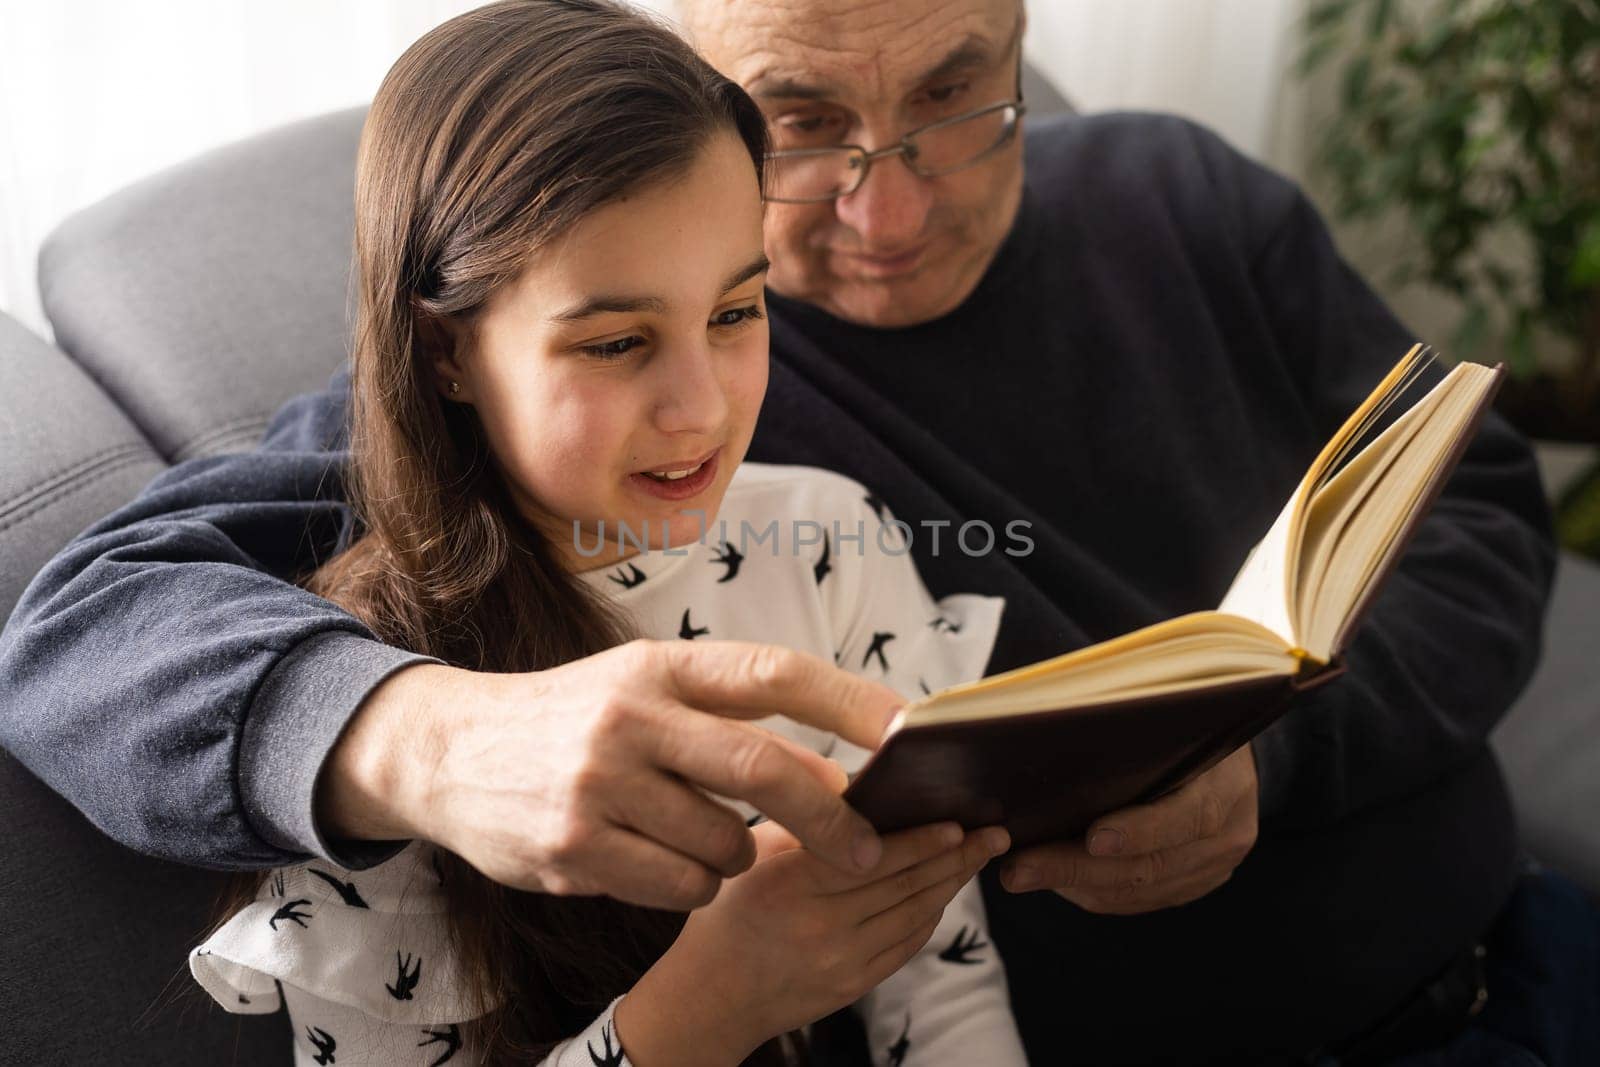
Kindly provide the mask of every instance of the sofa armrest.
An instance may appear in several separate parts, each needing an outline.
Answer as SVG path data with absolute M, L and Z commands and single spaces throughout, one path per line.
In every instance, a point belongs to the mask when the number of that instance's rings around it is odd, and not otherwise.
M 7 617 L 33 574 L 74 535 L 131 498 L 166 466 L 146 439 L 110 398 L 64 355 L 6 315 L 0 314 L 0 483 L 0 619 Z

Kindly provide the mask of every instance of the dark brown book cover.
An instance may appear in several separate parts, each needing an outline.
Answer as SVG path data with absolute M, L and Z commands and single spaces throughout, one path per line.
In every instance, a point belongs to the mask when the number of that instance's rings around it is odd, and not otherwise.
M 1066 709 L 914 727 L 895 732 L 864 766 L 845 795 L 852 805 L 883 832 L 951 819 L 968 828 L 1003 824 L 1016 847 L 1079 835 L 1097 816 L 1174 789 L 1209 768 L 1288 711 L 1296 694 L 1342 674 L 1341 665 L 1332 665 L 1301 681 L 1284 676 L 1248 680 L 1194 691 Z

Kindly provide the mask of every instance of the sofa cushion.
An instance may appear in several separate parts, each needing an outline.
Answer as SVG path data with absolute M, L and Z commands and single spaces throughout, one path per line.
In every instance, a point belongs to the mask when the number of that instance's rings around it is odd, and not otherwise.
M 77 366 L 11 318 L 0 314 L 0 423 L 0 619 L 6 618 L 34 573 L 74 535 L 131 498 L 165 466 L 146 439 Z
M 364 107 L 293 124 L 218 150 L 143 180 L 70 217 L 47 239 L 39 258 L 41 300 L 60 344 L 122 407 L 170 461 L 250 448 L 275 410 L 291 396 L 320 387 L 345 356 L 347 278 L 353 242 L 353 168 Z

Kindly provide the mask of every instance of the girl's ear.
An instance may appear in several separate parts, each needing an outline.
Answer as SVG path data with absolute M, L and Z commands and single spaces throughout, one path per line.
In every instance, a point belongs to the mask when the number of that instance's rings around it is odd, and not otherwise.
M 464 403 L 473 403 L 473 397 L 468 377 L 454 357 L 441 357 L 434 360 L 432 367 L 436 390 L 447 400 Z
M 437 355 L 432 359 L 431 366 L 435 388 L 447 400 L 464 403 L 473 403 L 473 395 L 470 380 L 461 357 L 464 346 L 454 324 L 434 322 L 425 327 L 425 336 Z

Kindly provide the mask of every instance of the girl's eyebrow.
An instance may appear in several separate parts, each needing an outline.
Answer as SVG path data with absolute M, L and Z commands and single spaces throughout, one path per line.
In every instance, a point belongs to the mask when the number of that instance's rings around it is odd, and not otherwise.
M 766 271 L 770 268 L 770 261 L 764 253 L 758 253 L 756 257 L 743 267 L 731 274 L 721 290 L 721 294 L 726 294 L 743 283 Z
M 612 312 L 626 313 L 644 311 L 660 314 L 666 311 L 666 303 L 661 298 L 607 294 L 601 294 L 588 298 L 549 317 L 553 323 L 572 323 L 601 313 Z
M 551 315 L 550 322 L 566 325 L 602 313 L 628 313 L 644 311 L 656 314 L 665 314 L 667 303 L 659 297 L 615 294 L 598 294 Z M 729 276 L 720 292 L 725 294 L 770 268 L 770 261 L 764 253 L 760 253 L 752 260 Z

